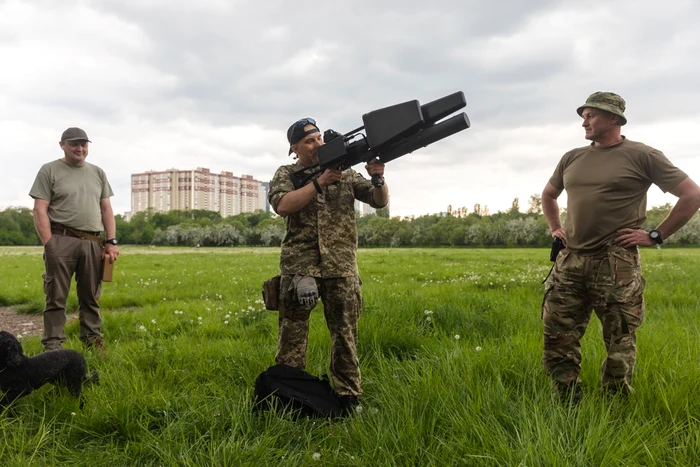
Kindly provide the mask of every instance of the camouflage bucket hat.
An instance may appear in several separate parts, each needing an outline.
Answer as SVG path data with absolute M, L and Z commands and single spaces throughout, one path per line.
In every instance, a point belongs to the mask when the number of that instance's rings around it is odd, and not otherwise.
M 626 108 L 626 101 L 620 96 L 611 92 L 595 92 L 588 97 L 585 104 L 577 108 L 577 112 L 579 116 L 582 116 L 583 109 L 587 107 L 603 110 L 614 114 L 620 116 L 620 125 L 625 125 L 627 122 L 624 112 Z

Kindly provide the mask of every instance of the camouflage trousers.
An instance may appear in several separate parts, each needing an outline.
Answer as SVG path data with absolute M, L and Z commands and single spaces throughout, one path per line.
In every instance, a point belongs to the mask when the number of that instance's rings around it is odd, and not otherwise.
M 361 395 L 361 379 L 357 349 L 357 328 L 362 306 L 361 284 L 358 276 L 323 279 L 315 278 L 323 306 L 326 323 L 331 335 L 330 373 L 335 391 L 340 395 Z M 275 361 L 279 364 L 284 364 L 301 369 L 305 369 L 310 314 L 313 308 L 300 304 L 291 285 L 294 275 L 282 275 L 281 280 L 278 345 Z
M 643 295 L 645 281 L 641 274 L 641 264 L 637 249 L 627 249 L 614 245 L 596 256 L 582 256 L 565 249 L 558 254 L 551 276 L 546 281 L 542 315 L 544 327 L 544 367 L 547 374 L 551 376 L 560 392 L 568 391 L 580 385 L 581 339 L 585 333 L 593 310 L 601 321 L 607 356 L 601 367 L 603 390 L 607 392 L 630 392 L 636 357 L 636 329 L 643 323 L 645 308 Z

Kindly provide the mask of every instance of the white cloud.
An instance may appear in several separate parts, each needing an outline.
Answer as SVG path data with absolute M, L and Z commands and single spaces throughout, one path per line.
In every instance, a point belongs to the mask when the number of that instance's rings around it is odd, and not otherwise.
M 303 7 L 279 0 L 256 4 L 218 0 L 183 1 L 131 0 L 28 2 L 13 0 L 0 3 L 0 136 L 4 144 L 0 207 L 32 204 L 27 192 L 40 165 L 60 156 L 57 140 L 66 126 L 84 126 L 93 141 L 88 159 L 106 170 L 115 191 L 113 203 L 118 213 L 130 210 L 130 174 L 152 169 L 209 167 L 214 172 L 225 170 L 269 180 L 279 164 L 288 163 L 285 129 L 297 118 L 311 115 L 323 126 L 346 132 L 360 125 L 363 113 L 412 98 L 425 102 L 459 90 L 465 91 L 472 128 L 387 165 L 393 214 L 404 215 L 444 211 L 448 207 L 488 205 L 491 212 L 508 209 L 517 196 L 523 209 L 530 195 L 541 191 L 563 152 L 586 143 L 575 110 L 593 90 L 612 90 L 628 100 L 626 136 L 657 147 L 695 179 L 700 180 L 700 163 L 696 162 L 700 116 L 700 63 L 692 58 L 700 55 L 700 5 L 691 0 L 574 3 L 545 0 L 529 2 L 435 1 L 428 6 L 422 1 L 335 1 Z M 648 198 L 652 205 L 674 200 L 653 187 Z

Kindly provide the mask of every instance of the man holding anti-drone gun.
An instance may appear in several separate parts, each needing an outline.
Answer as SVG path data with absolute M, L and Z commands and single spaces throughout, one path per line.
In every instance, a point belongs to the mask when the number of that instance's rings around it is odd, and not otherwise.
M 298 120 L 288 130 L 289 154 L 297 154 L 296 163 L 279 167 L 270 183 L 268 199 L 275 212 L 286 218 L 286 234 L 282 243 L 278 294 L 279 330 L 276 363 L 305 369 L 309 317 L 319 298 L 323 301 L 325 319 L 331 335 L 331 379 L 343 410 L 349 412 L 359 404 L 358 397 L 362 394 L 357 345 L 357 326 L 362 306 L 361 283 L 356 262 L 357 236 L 354 205 L 355 198 L 376 208 L 387 206 L 389 199 L 388 188 L 384 180 L 384 163 L 469 127 L 469 122 L 464 112 L 441 123 L 435 123 L 465 105 L 464 94 L 460 92 L 422 106 L 415 100 L 371 112 L 363 116 L 364 126 L 345 135 L 329 130 L 322 136 L 316 122 L 309 118 Z M 362 162 L 372 180 L 368 180 L 350 168 Z M 366 135 L 359 133 L 364 128 Z

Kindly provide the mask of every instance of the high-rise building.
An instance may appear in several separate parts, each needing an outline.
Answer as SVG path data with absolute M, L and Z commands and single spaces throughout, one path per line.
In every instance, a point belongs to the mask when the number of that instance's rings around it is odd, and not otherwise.
M 249 175 L 235 176 L 230 172 L 212 173 L 207 168 L 198 168 L 194 170 L 180 170 L 175 168 L 160 172 L 152 171 L 131 175 L 131 215 L 151 209 L 157 212 L 167 212 L 173 210 L 207 210 L 219 212 L 223 218 L 245 212 L 253 212 L 257 210 L 270 210 L 267 206 L 267 183 L 262 183 Z

